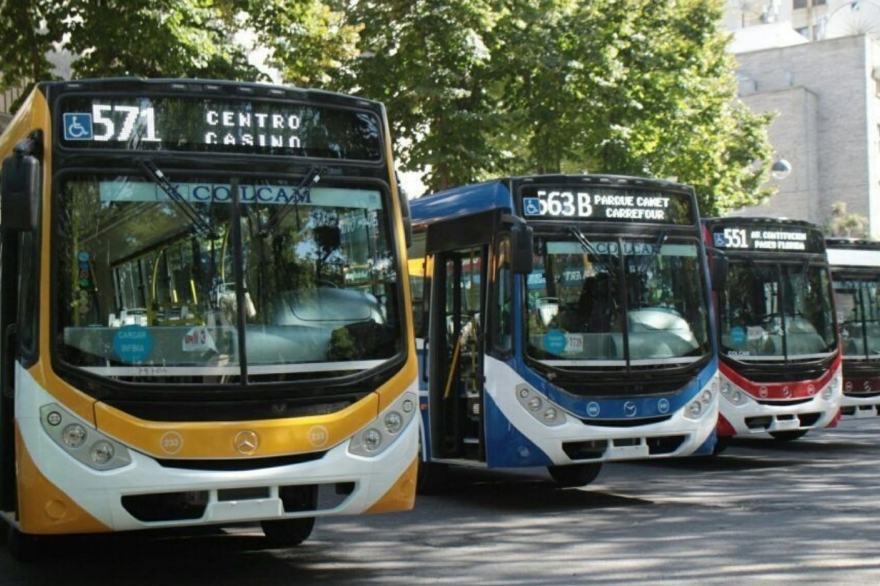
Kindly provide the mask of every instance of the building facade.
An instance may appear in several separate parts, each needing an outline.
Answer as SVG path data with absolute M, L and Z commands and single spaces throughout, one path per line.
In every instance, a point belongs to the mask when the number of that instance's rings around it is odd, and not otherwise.
M 880 67 L 880 2 L 807 0 L 728 0 L 725 24 L 735 33 L 731 48 L 738 62 L 739 96 L 754 112 L 774 112 L 775 117 L 769 129 L 770 141 L 778 156 L 792 164 L 788 178 L 773 181 L 778 192 L 764 204 L 735 211 L 735 215 L 765 215 L 807 220 L 824 225 L 830 220 L 832 204 L 845 203 L 847 212 L 861 215 L 868 219 L 870 236 L 880 239 Z M 876 20 L 877 34 L 872 32 Z

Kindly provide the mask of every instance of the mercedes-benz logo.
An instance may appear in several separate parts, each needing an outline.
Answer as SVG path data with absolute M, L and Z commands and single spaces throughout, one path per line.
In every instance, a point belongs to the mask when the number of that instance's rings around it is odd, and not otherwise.
M 254 453 L 259 446 L 259 437 L 255 432 L 247 430 L 248 431 L 241 431 L 235 435 L 233 442 L 235 449 L 240 453 L 248 455 Z
M 636 404 L 630 401 L 624 402 L 623 408 L 625 417 L 632 417 L 636 415 L 637 409 Z

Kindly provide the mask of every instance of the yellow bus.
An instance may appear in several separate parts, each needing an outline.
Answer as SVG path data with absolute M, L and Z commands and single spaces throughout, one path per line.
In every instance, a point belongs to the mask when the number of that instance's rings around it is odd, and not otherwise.
M 49 535 L 259 522 L 270 546 L 297 545 L 309 537 L 317 516 L 407 510 L 413 506 L 418 450 L 417 377 L 405 259 L 409 229 L 408 206 L 398 190 L 385 111 L 380 103 L 328 92 L 262 84 L 196 80 L 151 80 L 130 78 L 38 83 L 0 139 L 0 354 L 0 514 L 8 525 L 7 544 L 17 558 L 33 557 Z

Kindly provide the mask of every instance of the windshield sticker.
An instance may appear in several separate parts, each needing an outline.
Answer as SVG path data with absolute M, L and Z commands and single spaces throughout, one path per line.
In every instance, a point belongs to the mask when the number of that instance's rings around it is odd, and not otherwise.
M 153 345 L 153 340 L 152 336 L 146 327 L 138 325 L 125 325 L 117 330 L 114 334 L 113 339 L 113 348 L 117 357 L 122 361 L 130 364 L 144 362 L 152 351 Z
M 216 345 L 207 327 L 193 327 L 184 336 L 182 344 L 182 352 L 205 352 L 210 351 L 216 353 L 218 352 Z
M 565 351 L 567 343 L 566 335 L 558 330 L 549 330 L 544 336 L 543 342 L 545 351 L 555 354 L 561 354 Z
M 736 326 L 731 329 L 730 334 L 730 340 L 733 345 L 738 346 L 743 345 L 746 341 L 746 332 L 742 327 Z
M 382 209 L 380 193 L 373 190 L 314 187 L 307 189 L 300 189 L 295 185 L 239 185 L 242 204 L 285 205 L 291 203 L 307 204 L 312 206 L 354 208 L 377 210 Z M 100 201 L 105 202 L 167 202 L 171 201 L 167 194 L 157 185 L 151 182 L 129 181 L 102 181 L 99 185 Z M 231 203 L 232 199 L 230 184 L 194 183 L 173 183 L 174 187 L 185 201 L 192 203 Z
M 697 248 L 692 244 L 663 244 L 660 248 L 660 254 L 664 256 L 677 257 L 697 257 Z M 547 254 L 582 254 L 584 249 L 580 242 L 568 241 L 548 241 L 547 246 Z M 639 242 L 623 241 L 623 247 L 624 255 L 655 255 L 657 248 L 655 244 L 648 242 Z M 619 254 L 620 246 L 617 242 L 600 242 L 593 242 L 593 247 L 598 254 L 606 254 L 615 255 Z

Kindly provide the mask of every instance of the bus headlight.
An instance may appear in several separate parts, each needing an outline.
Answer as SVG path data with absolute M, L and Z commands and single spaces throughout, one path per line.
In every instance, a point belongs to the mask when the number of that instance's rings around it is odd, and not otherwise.
M 841 387 L 841 377 L 840 373 L 836 373 L 832 378 L 829 384 L 824 387 L 821 392 L 820 395 L 823 400 L 831 400 Z
M 720 386 L 721 394 L 725 399 L 737 406 L 742 405 L 747 401 L 745 395 L 730 382 L 725 380 Z
M 125 446 L 106 436 L 57 404 L 49 404 L 40 407 L 40 419 L 42 427 L 52 440 L 78 461 L 96 470 L 109 470 L 122 467 L 131 463 L 131 458 Z
M 713 378 L 697 395 L 697 396 L 686 405 L 684 412 L 685 417 L 692 420 L 699 420 L 705 413 L 709 412 L 714 402 L 718 385 L 717 379 Z
M 400 397 L 378 417 L 376 421 L 354 435 L 351 440 L 348 449 L 349 453 L 361 456 L 372 457 L 380 454 L 389 448 L 400 433 L 412 420 L 416 411 L 416 398 L 414 394 L 407 392 Z
M 522 406 L 536 419 L 545 425 L 552 427 L 563 425 L 566 421 L 566 417 L 562 409 L 556 406 L 529 386 L 524 384 L 519 384 L 515 390 L 515 395 Z

